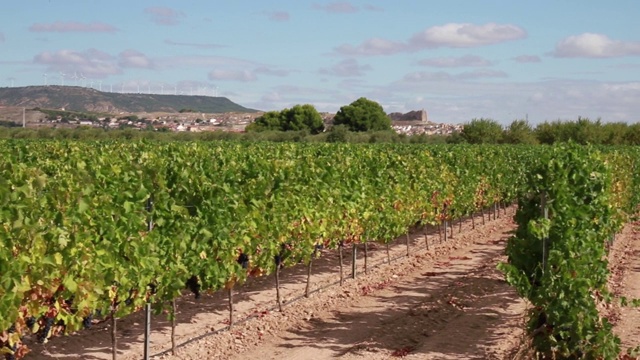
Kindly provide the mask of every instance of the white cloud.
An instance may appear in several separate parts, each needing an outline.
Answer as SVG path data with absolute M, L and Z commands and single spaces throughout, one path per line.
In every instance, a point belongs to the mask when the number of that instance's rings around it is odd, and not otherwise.
M 483 25 L 478 25 L 467 23 L 451 23 L 440 26 L 434 26 L 412 36 L 409 42 L 412 47 L 417 49 L 445 47 L 460 48 L 476 47 L 481 46 L 488 45 L 525 38 L 527 34 L 525 30 L 515 25 L 505 24 L 488 23 Z
M 474 71 L 464 72 L 456 75 L 455 78 L 462 80 L 472 79 L 489 78 L 507 78 L 508 74 L 502 71 L 487 69 L 479 69 Z
M 512 60 L 519 63 L 539 63 L 542 61 L 540 57 L 535 55 L 519 55 L 521 56 L 514 57 Z
M 33 32 L 114 32 L 119 31 L 115 26 L 100 22 L 85 23 L 75 22 L 56 22 L 54 23 L 37 23 L 30 26 L 29 30 Z
M 630 122 L 639 122 L 640 106 L 640 82 L 610 82 L 571 80 L 556 80 L 526 83 L 502 81 L 465 81 L 443 73 L 411 73 L 387 86 L 389 96 L 384 97 L 384 103 L 394 105 L 398 111 L 406 111 L 424 108 L 429 112 L 430 119 L 439 122 L 464 123 L 474 118 L 483 117 L 492 118 L 506 125 L 515 119 L 524 118 L 527 114 L 532 124 L 560 119 L 576 119 L 580 116 L 596 119 L 600 117 L 605 122 L 621 121 Z M 414 97 L 418 93 L 424 99 L 418 103 L 405 99 Z
M 420 60 L 418 63 L 423 66 L 436 67 L 444 68 L 447 67 L 482 67 L 493 66 L 492 62 L 486 59 L 479 56 L 471 55 L 466 55 L 461 57 L 449 57 L 431 58 Z
M 104 52 L 94 49 L 90 49 L 81 52 L 70 50 L 61 50 L 53 52 L 46 51 L 39 54 L 34 57 L 34 63 L 47 66 L 47 71 L 60 71 L 68 73 L 82 73 L 88 77 L 93 78 L 103 78 L 107 76 L 122 73 L 122 71 L 117 65 L 114 57 Z
M 574 58 L 578 57 L 593 58 L 606 58 L 628 56 L 636 56 L 640 55 L 640 41 L 623 41 L 611 39 L 605 35 L 592 33 L 584 33 L 579 35 L 570 36 L 560 41 L 556 44 L 555 49 L 551 54 L 556 57 L 565 58 Z
M 456 48 L 469 48 L 495 44 L 524 38 L 528 35 L 525 30 L 515 25 L 490 23 L 483 25 L 450 23 L 440 26 L 430 27 L 421 32 L 415 34 L 406 42 L 389 40 L 380 38 L 371 38 L 356 46 L 345 44 L 334 48 L 334 53 L 341 55 L 354 56 L 389 55 L 404 52 L 412 52 L 426 49 L 443 47 Z
M 183 12 L 170 8 L 166 7 L 150 7 L 143 10 L 147 14 L 153 22 L 159 25 L 170 26 L 179 24 L 179 22 L 186 16 Z
M 403 82 L 410 83 L 418 83 L 440 81 L 450 81 L 453 77 L 449 73 L 443 72 L 415 72 L 404 75 Z
M 198 43 L 182 42 L 174 41 L 169 39 L 165 39 L 164 42 L 166 44 L 176 46 L 181 46 L 197 48 L 204 49 L 210 49 L 225 48 L 226 46 L 213 43 Z
M 367 40 L 358 46 L 354 46 L 346 44 L 340 46 L 334 49 L 335 52 L 342 55 L 353 56 L 388 55 L 397 53 L 406 49 L 406 45 L 402 43 L 379 38 L 372 38 Z
M 215 81 L 228 81 L 251 82 L 257 80 L 255 74 L 250 71 L 246 70 L 227 70 L 217 69 L 212 71 L 208 75 L 208 79 Z
M 313 4 L 313 8 L 324 11 L 328 13 L 354 13 L 358 11 L 358 8 L 346 1 L 340 1 L 334 2 L 324 5 L 318 4 Z
M 360 65 L 357 60 L 353 59 L 346 59 L 336 64 L 329 68 L 322 68 L 319 70 L 319 74 L 337 76 L 342 77 L 363 76 L 365 72 L 372 69 L 370 65 Z
M 155 67 L 154 63 L 144 54 L 138 51 L 131 49 L 129 49 L 122 52 L 118 55 L 118 62 L 119 66 L 127 68 L 145 68 L 150 69 Z
M 253 73 L 257 74 L 261 74 L 273 76 L 282 77 L 288 76 L 290 72 L 289 70 L 279 69 L 273 69 L 265 66 L 261 66 L 255 69 L 254 69 Z

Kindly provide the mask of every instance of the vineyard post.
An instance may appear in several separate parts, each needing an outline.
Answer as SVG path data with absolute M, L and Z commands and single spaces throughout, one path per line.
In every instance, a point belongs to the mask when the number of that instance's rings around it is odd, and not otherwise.
M 453 218 L 449 221 L 450 233 L 451 231 L 450 237 L 453 238 L 453 230 L 454 222 Z
M 364 270 L 365 274 L 368 274 L 368 266 L 367 268 L 368 262 L 368 241 L 365 241 L 364 246 Z
M 446 244 L 447 240 L 447 235 L 448 237 L 447 232 L 448 231 L 447 228 L 448 226 L 446 216 L 443 221 L 444 233 L 444 241 Z
M 482 225 L 485 225 L 484 207 L 481 206 L 480 213 L 481 211 L 482 221 Z
M 150 355 L 149 352 L 150 339 L 151 325 L 151 305 L 148 298 L 144 308 L 145 312 L 145 320 L 144 341 L 144 345 L 143 356 L 144 360 L 148 360 Z M 146 206 L 146 210 L 149 214 L 147 225 L 148 232 L 152 231 L 154 226 L 153 221 L 153 217 L 151 212 L 153 208 L 153 201 L 151 195 L 147 200 Z
M 356 267 L 357 251 L 357 247 L 355 243 L 353 243 L 352 246 L 352 279 L 356 279 Z
M 548 257 L 547 251 L 548 239 L 547 237 L 543 237 L 542 242 L 543 242 L 542 247 L 542 274 L 544 275 L 546 269 L 547 261 L 547 255 Z M 542 215 L 544 219 L 548 219 L 548 210 L 546 204 L 547 201 L 546 196 L 546 191 L 543 191 L 541 195 L 541 205 Z
M 174 297 L 171 302 L 172 307 L 171 326 L 171 345 L 172 355 L 176 355 L 176 343 L 175 339 L 176 319 L 176 315 L 177 311 L 176 306 L 176 301 Z
M 406 242 L 407 256 L 410 256 L 410 235 L 409 230 L 407 230 L 406 237 Z
M 438 239 L 441 244 L 442 242 L 442 236 L 441 225 L 441 221 L 440 223 L 439 221 L 437 225 L 439 238 Z
M 494 211 L 493 211 L 494 213 L 494 220 L 496 220 L 498 216 L 498 213 L 497 202 L 494 202 L 494 207 L 493 205 Z
M 278 307 L 279 311 L 282 312 L 282 307 L 280 289 L 280 282 L 279 275 L 280 265 L 280 261 L 276 261 L 275 277 L 276 285 L 276 295 Z
M 426 249 L 429 250 L 428 232 L 428 224 L 425 224 L 424 228 L 424 232 L 425 240 Z
M 233 301 L 233 287 L 229 286 L 228 291 L 228 295 L 229 315 L 229 328 L 230 330 L 234 323 L 233 310 L 234 312 Z
M 472 224 L 472 229 L 475 229 L 475 212 L 472 212 L 471 216 Z
M 386 247 L 387 261 L 389 265 L 391 263 L 390 252 L 390 246 L 388 241 L 386 244 Z
M 144 342 L 144 347 L 143 358 L 144 360 L 148 360 L 150 355 L 149 348 L 150 342 L 151 320 L 151 304 L 147 302 L 145 305 L 145 319 Z
M 116 309 L 115 300 L 112 304 L 111 313 L 111 323 L 112 327 L 111 331 L 112 349 L 112 360 L 117 360 L 117 337 L 116 339 L 117 329 Z
M 338 247 L 339 253 L 339 261 L 340 281 L 340 286 L 342 286 L 344 282 L 343 262 L 343 252 L 344 242 L 342 241 L 341 240 Z
M 458 220 L 459 220 L 459 233 L 463 232 L 462 231 L 462 216 L 460 216 Z
M 308 298 L 309 298 L 310 294 L 311 280 L 312 266 L 313 255 L 309 260 L 307 268 L 307 281 L 305 291 L 305 297 Z

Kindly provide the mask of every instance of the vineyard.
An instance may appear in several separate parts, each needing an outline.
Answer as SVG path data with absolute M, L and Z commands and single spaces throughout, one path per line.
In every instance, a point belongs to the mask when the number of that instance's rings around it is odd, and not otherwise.
M 500 265 L 508 280 L 533 306 L 528 325 L 538 352 L 563 358 L 614 358 L 621 351 L 608 321 L 598 313 L 598 305 L 614 301 L 607 289 L 607 250 L 640 201 L 640 152 L 633 148 L 596 148 L 571 145 L 548 147 L 232 143 L 82 142 L 0 141 L 0 242 L 0 324 L 2 348 L 7 359 L 22 358 L 29 350 L 22 340 L 28 336 L 45 343 L 50 337 L 91 326 L 95 319 L 111 320 L 115 358 L 116 320 L 151 305 L 158 311 L 175 312 L 175 301 L 187 286 L 195 295 L 226 289 L 233 309 L 233 290 L 250 278 L 274 274 L 277 285 L 279 270 L 304 262 L 309 268 L 322 250 L 331 249 L 342 254 L 343 248 L 361 245 L 366 253 L 368 244 L 385 246 L 416 228 L 431 226 L 447 230 L 471 215 L 491 209 L 495 213 L 507 204 L 518 203 L 516 235 L 507 242 L 508 262 Z

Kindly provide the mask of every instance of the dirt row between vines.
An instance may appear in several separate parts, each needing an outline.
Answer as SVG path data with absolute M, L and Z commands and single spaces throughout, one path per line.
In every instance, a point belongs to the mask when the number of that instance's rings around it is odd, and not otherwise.
M 626 225 L 621 233 L 617 235 L 610 250 L 609 256 L 611 276 L 609 283 L 610 291 L 617 297 L 623 296 L 629 299 L 640 299 L 640 221 L 635 221 Z M 640 345 L 640 307 L 622 307 L 615 303 L 609 309 L 608 317 L 614 325 L 614 333 L 621 338 L 621 347 L 623 355 L 629 349 Z
M 282 314 L 276 310 L 274 277 L 250 278 L 245 285 L 234 290 L 235 325 L 231 331 L 222 331 L 228 323 L 228 299 L 225 291 L 204 295 L 196 301 L 191 294 L 177 300 L 177 318 L 176 341 L 179 346 L 175 357 L 169 354 L 171 328 L 165 314 L 152 317 L 151 353 L 157 359 L 224 359 L 239 356 L 299 359 L 318 359 L 335 357 L 376 359 L 399 355 L 410 357 L 442 359 L 479 358 L 505 358 L 522 337 L 522 316 L 525 306 L 495 268 L 497 262 L 505 260 L 503 253 L 506 240 L 514 228 L 513 208 L 483 225 L 480 215 L 475 216 L 475 230 L 470 219 L 453 225 L 453 235 L 444 242 L 437 229 L 427 228 L 428 250 L 425 245 L 425 231 L 417 228 L 410 236 L 409 258 L 404 236 L 392 244 L 390 252 L 392 262 L 388 265 L 386 248 L 382 245 L 369 245 L 368 273 L 364 274 L 362 244 L 357 252 L 357 279 L 351 279 L 351 249 L 344 250 L 344 286 L 335 283 L 339 280 L 339 259 L 336 251 L 324 251 L 321 258 L 312 263 L 312 289 L 317 290 L 308 298 L 303 298 L 307 269 L 303 264 L 281 271 L 281 289 L 285 306 Z M 106 322 L 70 336 L 55 338 L 45 345 L 29 344 L 33 350 L 26 359 L 111 359 L 110 325 Z M 118 359 L 142 359 L 144 318 L 141 312 L 118 320 Z

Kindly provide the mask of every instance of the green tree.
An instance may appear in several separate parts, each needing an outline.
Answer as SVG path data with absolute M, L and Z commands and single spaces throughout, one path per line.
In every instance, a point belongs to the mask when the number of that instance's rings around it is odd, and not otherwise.
M 280 130 L 285 131 L 293 131 L 308 130 L 312 134 L 316 134 L 321 133 L 324 129 L 324 123 L 321 116 L 314 106 L 308 104 L 303 105 L 296 105 L 290 109 L 285 109 L 281 112 L 280 121 Z
M 270 111 L 265 113 L 261 116 L 255 119 L 255 121 L 247 126 L 246 129 L 247 132 L 256 132 L 281 130 L 281 112 L 277 111 Z
M 515 120 L 504 130 L 503 137 L 503 142 L 510 144 L 537 144 L 538 142 L 534 134 L 533 129 L 529 123 L 525 120 Z
M 296 105 L 289 109 L 285 109 L 281 111 L 270 111 L 259 117 L 251 124 L 247 126 L 246 132 L 279 131 L 308 131 L 312 134 L 318 134 L 324 130 L 324 124 L 321 116 L 317 110 L 312 105 L 307 104 L 303 105 Z
M 348 105 L 341 107 L 334 118 L 334 125 L 346 125 L 350 131 L 379 131 L 391 129 L 391 121 L 384 111 L 381 105 L 374 101 L 362 97 Z
M 474 119 L 469 123 L 464 125 L 464 127 L 461 133 L 461 137 L 467 142 L 473 144 L 481 144 L 500 143 L 502 140 L 503 128 L 496 120 L 480 118 L 481 119 Z

